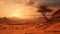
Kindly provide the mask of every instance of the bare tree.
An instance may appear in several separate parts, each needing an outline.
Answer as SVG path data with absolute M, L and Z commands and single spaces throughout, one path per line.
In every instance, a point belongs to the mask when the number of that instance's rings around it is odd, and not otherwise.
M 47 22 L 48 20 L 45 14 L 47 13 L 45 12 L 52 12 L 52 9 L 48 8 L 48 6 L 47 6 L 41 5 L 43 6 L 39 6 L 39 10 L 37 12 L 43 13 L 42 14 L 46 20 Z

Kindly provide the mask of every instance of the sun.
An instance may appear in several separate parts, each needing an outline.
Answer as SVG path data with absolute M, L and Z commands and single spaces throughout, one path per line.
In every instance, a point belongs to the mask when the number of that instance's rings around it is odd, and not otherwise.
M 20 17 L 20 15 L 18 14 L 14 14 L 11 16 L 16 17 Z
M 22 15 L 17 13 L 14 13 L 10 16 L 13 17 L 22 18 Z

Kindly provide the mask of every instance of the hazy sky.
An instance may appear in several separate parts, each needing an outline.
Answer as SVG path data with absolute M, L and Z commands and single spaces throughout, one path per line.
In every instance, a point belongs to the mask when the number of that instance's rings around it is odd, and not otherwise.
M 31 18 L 36 16 L 33 16 L 33 15 L 40 15 L 36 12 L 37 11 L 36 8 L 31 6 L 32 3 L 31 2 L 33 2 L 33 6 L 35 6 L 35 5 L 40 5 L 38 4 L 40 2 L 40 4 L 44 4 L 44 3 L 58 3 L 58 6 L 60 4 L 60 0 L 0 0 L 0 17 L 8 16 L 7 17 L 21 17 L 21 18 L 24 17 L 25 18 L 25 17 L 29 17 L 30 18 L 31 17 Z M 30 6 L 26 6 L 26 5 L 30 5 Z M 30 16 L 27 16 L 27 15 L 30 15 Z M 23 16 L 26 15 L 26 16 Z M 29 2 L 30 2 L 30 3 Z M 31 16 L 32 15 L 32 16 Z
M 60 3 L 60 0 L 29 0 L 35 2 L 35 1 L 40 2 L 45 2 L 52 3 L 50 2 L 56 3 Z M 25 2 L 30 1 L 28 0 L 7 0 L 5 1 L 14 2 L 22 2 L 20 1 Z
M 34 16 L 34 15 L 38 15 L 35 11 L 37 10 L 33 7 L 28 6 L 24 5 L 28 2 L 24 3 L 26 2 L 22 0 L 16 0 L 18 1 L 14 0 L 0 0 L 0 17 L 6 17 L 4 16 L 9 17 L 16 17 L 27 18 L 25 17 L 30 18 L 30 17 L 33 18 Z M 32 15 L 33 16 L 30 16 L 28 15 Z M 21 2 L 22 2 L 22 3 L 21 4 Z
M 38 0 L 36 1 L 40 1 L 48 3 L 60 3 L 60 0 Z

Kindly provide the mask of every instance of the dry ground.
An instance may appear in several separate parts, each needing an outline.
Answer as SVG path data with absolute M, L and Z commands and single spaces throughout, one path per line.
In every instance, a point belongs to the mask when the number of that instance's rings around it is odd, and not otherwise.
M 52 22 L 54 23 L 47 25 L 37 23 L 39 24 L 30 24 L 18 25 L 12 25 L 0 24 L 0 34 L 60 34 L 60 22 Z

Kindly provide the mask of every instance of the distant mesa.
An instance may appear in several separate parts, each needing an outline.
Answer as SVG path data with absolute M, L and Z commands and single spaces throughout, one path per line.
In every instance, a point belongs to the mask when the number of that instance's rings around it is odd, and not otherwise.
M 6 17 L 2 17 L 4 18 L 0 18 L 0 21 L 5 21 L 10 20 Z
M 11 21 L 11 20 L 6 17 L 2 17 L 4 18 L 0 18 L 0 22 L 1 24 L 8 23 Z
M 0 19 L 0 24 L 11 25 L 19 25 L 27 23 L 31 23 L 32 20 L 25 20 L 13 17 L 14 18 L 10 18 L 5 17 L 1 18 Z

